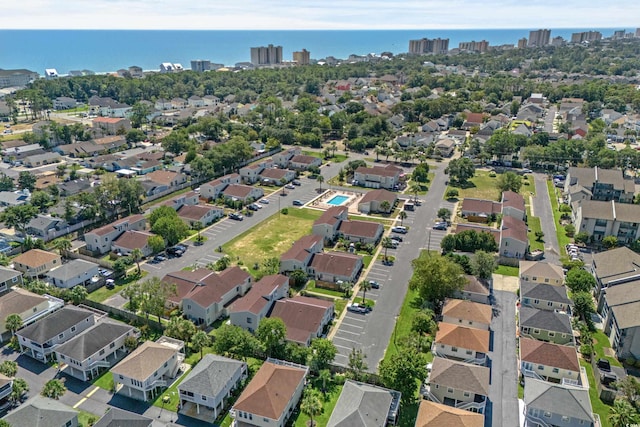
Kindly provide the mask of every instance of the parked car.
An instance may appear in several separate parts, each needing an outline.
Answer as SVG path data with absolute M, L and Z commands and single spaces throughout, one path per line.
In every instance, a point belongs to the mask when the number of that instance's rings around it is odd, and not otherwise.
M 611 372 L 611 368 L 609 360 L 602 358 L 597 361 L 597 365 L 600 370 L 604 372 Z
M 258 203 L 265 204 L 269 204 L 269 200 L 267 199 L 262 199 L 258 201 L 260 202 Z
M 187 246 L 183 244 L 176 244 L 175 247 L 176 248 L 184 252 L 186 252 L 187 248 Z
M 392 238 L 390 239 L 398 241 L 399 242 L 403 242 L 403 237 L 398 235 L 394 235 L 390 237 Z
M 372 310 L 368 307 L 357 303 L 347 304 L 347 310 L 350 312 L 361 314 L 365 314 Z
M 229 214 L 229 218 L 234 219 L 232 220 L 242 221 L 244 218 L 242 214 L 235 212 L 237 213 L 233 213 Z
M 167 258 L 163 255 L 159 254 L 155 256 L 154 255 L 153 261 L 157 263 L 161 262 L 166 261 Z
M 295 189 L 295 186 L 292 184 L 286 184 L 285 187 L 287 189 L 291 189 L 291 190 Z
M 447 223 L 445 222 L 437 222 L 432 228 L 435 230 L 447 230 Z
M 301 182 L 297 180 L 293 180 L 292 183 L 295 186 L 300 186 L 301 184 Z
M 260 208 L 257 207 L 259 206 L 255 204 L 251 204 L 247 206 L 247 210 L 248 209 L 252 211 L 256 211 Z
M 115 288 L 115 281 L 112 279 L 107 279 L 105 282 L 105 287 L 110 290 Z
M 293 200 L 292 205 L 295 206 L 303 206 L 303 203 L 299 200 Z
M 402 226 L 395 226 L 393 227 L 392 227 L 391 231 L 395 233 L 405 234 L 409 231 L 408 230 L 406 227 Z
M 369 281 L 370 284 L 372 289 L 378 289 L 380 288 L 380 284 L 376 281 Z
M 181 257 L 184 253 L 184 251 L 174 246 L 166 249 L 166 252 L 169 257 Z

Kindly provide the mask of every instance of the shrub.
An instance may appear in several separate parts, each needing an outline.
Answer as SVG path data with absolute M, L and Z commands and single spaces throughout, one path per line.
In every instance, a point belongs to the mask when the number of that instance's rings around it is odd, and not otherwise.
M 288 215 L 288 208 L 282 208 L 281 210 L 281 214 L 286 215 Z
M 640 360 L 635 360 L 634 366 L 637 368 L 640 368 Z
M 494 178 L 498 175 L 494 172 L 490 172 L 489 174 L 489 178 L 490 177 Z
M 635 365 L 636 361 L 635 358 L 631 357 L 628 358 L 624 360 L 624 364 L 631 367 Z
M 569 224 L 565 226 L 565 232 L 568 237 L 573 237 L 575 233 L 575 226 L 571 224 Z
M 454 189 L 451 189 L 446 192 L 446 197 L 449 199 L 456 198 L 460 195 L 459 194 L 458 190 Z
M 591 356 L 593 352 L 593 348 L 591 345 L 587 344 L 584 344 L 580 346 L 580 352 L 583 357 L 588 360 Z

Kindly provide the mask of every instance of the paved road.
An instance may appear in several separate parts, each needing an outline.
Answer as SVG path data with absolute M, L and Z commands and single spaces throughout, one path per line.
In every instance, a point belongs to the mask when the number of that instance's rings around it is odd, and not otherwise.
M 536 191 L 536 195 L 533 199 L 533 215 L 540 218 L 542 231 L 544 232 L 545 261 L 552 263 L 559 264 L 561 252 L 557 238 L 555 224 L 548 190 L 546 182 L 547 178 L 545 174 L 539 173 L 533 173 Z
M 494 316 L 491 323 L 492 347 L 490 353 L 491 381 L 489 389 L 489 405 L 485 419 L 485 427 L 515 427 L 519 425 L 519 419 L 517 393 L 516 332 L 515 327 L 515 313 L 516 293 L 501 291 L 494 291 L 495 300 L 494 311 Z
M 397 257 L 394 265 L 389 268 L 377 262 L 366 278 L 378 281 L 381 285 L 381 289 L 367 292 L 367 297 L 376 301 L 373 311 L 365 315 L 347 313 L 335 335 L 334 342 L 338 348 L 340 355 L 336 357 L 336 364 L 346 366 L 348 361 L 347 357 L 353 347 L 362 349 L 370 372 L 376 372 L 393 332 L 394 326 L 406 294 L 412 273 L 411 261 L 418 256 L 421 249 L 425 249 L 430 242 L 432 249 L 439 249 L 440 241 L 445 233 L 432 230 L 432 226 L 436 218 L 437 210 L 441 207 L 453 208 L 451 204 L 442 200 L 446 188 L 444 170 L 444 164 L 439 164 L 427 195 L 421 198 L 422 204 L 413 212 L 408 212 L 408 217 L 404 223 L 410 227 L 409 233 L 403 235 L 403 241 L 396 250 L 389 250 L 389 254 Z
M 557 107 L 553 106 L 550 106 L 548 111 L 544 119 L 544 131 L 548 133 L 552 133 L 553 131 L 553 124 L 557 110 Z

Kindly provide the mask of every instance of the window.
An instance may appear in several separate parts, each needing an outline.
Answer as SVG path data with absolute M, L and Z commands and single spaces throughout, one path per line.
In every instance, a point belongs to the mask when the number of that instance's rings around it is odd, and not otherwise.
M 544 283 L 549 283 L 549 279 L 547 278 L 546 277 L 544 281 L 546 282 Z
M 533 276 L 535 277 L 532 277 L 532 281 L 537 281 L 537 277 Z
M 555 332 L 550 331 L 548 334 L 549 337 L 553 337 L 555 336 Z
M 540 300 L 538 299 L 534 299 L 534 304 L 539 304 L 540 302 Z
M 552 416 L 550 412 L 546 411 L 544 413 L 544 417 L 547 418 L 551 418 L 551 416 Z
M 99 353 L 100 357 L 102 355 L 104 355 L 105 351 L 104 349 L 101 349 Z
M 464 397 L 468 397 L 466 398 L 470 397 L 470 393 L 469 392 L 465 392 L 463 393 Z
M 168 365 L 168 362 L 165 362 L 164 365 L 165 369 Z
M 538 370 L 542 370 L 544 369 L 544 365 L 538 365 L 537 368 Z
M 248 324 L 251 324 L 252 322 L 252 318 L 248 317 L 247 316 L 247 320 L 246 320 Z
M 549 301 L 548 303 L 547 301 L 547 306 L 551 307 L 552 305 L 553 307 L 553 302 Z
M 558 368 L 554 368 L 553 367 L 552 372 L 556 374 L 559 373 L 559 369 Z
M 457 352 L 458 351 L 457 347 L 453 347 L 451 348 L 452 352 Z
M 447 391 L 448 394 L 453 394 L 454 391 L 453 388 L 448 388 Z
M 72 424 L 72 420 L 69 420 L 65 425 L 65 427 L 70 427 Z
M 63 333 L 61 334 L 59 334 L 58 337 L 59 339 L 63 339 L 64 335 Z
M 471 350 L 467 350 L 466 353 L 468 355 L 472 355 L 473 352 Z
M 535 329 L 534 327 L 533 332 L 535 334 L 540 334 L 540 330 L 539 329 Z
M 435 388 L 438 389 L 439 389 L 439 385 L 437 384 L 435 384 Z
M 76 331 L 76 327 L 74 326 L 71 327 L 71 332 L 75 332 Z
M 115 347 L 115 343 L 113 342 L 111 343 L 110 343 L 109 347 L 110 349 Z

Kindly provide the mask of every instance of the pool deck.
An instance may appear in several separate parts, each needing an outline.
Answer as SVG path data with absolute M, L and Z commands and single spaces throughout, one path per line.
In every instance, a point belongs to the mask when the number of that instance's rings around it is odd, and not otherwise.
M 358 204 L 365 193 L 342 191 L 344 190 L 329 190 L 311 202 L 308 206 L 313 208 L 326 209 L 337 206 L 347 206 L 349 214 L 355 214 L 360 215 L 358 208 Z M 350 199 L 340 204 L 330 204 L 329 201 L 340 196 Z

